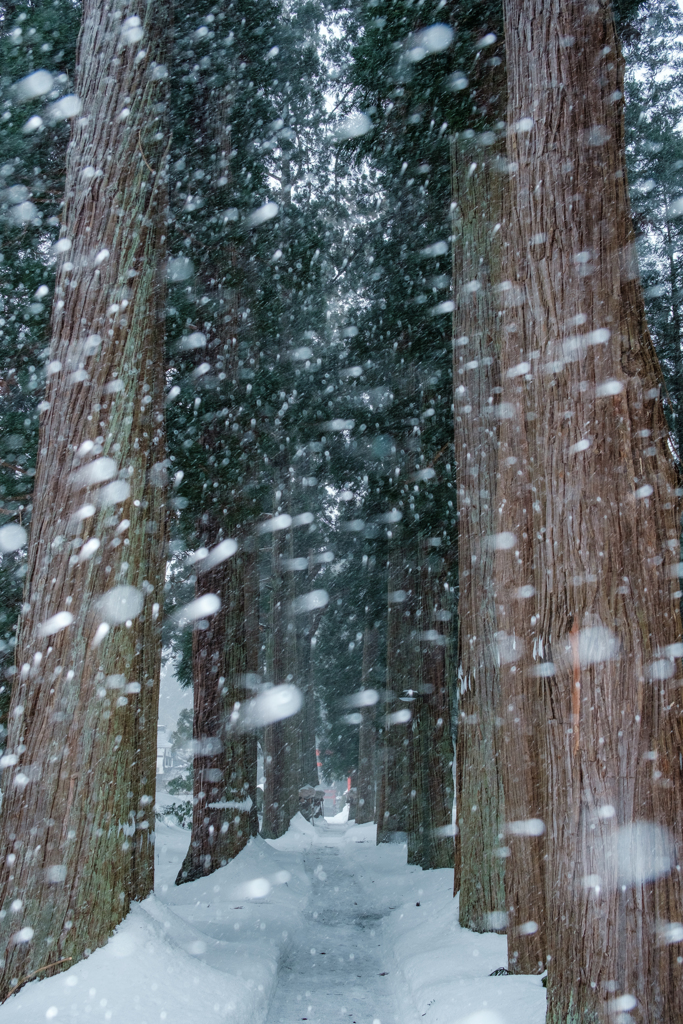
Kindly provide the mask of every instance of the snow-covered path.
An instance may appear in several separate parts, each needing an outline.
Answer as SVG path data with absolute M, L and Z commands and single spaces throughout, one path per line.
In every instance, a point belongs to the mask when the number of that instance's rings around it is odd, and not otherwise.
M 544 1024 L 545 992 L 538 977 L 490 977 L 492 971 L 506 964 L 506 940 L 502 935 L 469 933 L 457 924 L 457 900 L 452 899 L 452 870 L 426 871 L 407 865 L 405 845 L 375 845 L 375 826 L 331 821 L 313 826 L 297 814 L 287 834 L 274 842 L 255 837 L 234 861 L 205 878 L 177 887 L 173 884 L 189 840 L 189 832 L 166 820 L 157 829 L 155 895 L 136 905 L 105 946 L 60 975 L 30 982 L 0 1007 L 0 1024 L 37 1024 L 44 1019 L 76 1024 L 299 1024 Z
M 306 913 L 306 928 L 297 947 L 292 950 L 281 967 L 278 984 L 267 1019 L 267 1024 L 285 1024 L 306 1020 L 314 1024 L 375 1022 L 408 1024 L 405 1002 L 401 1013 L 395 985 L 395 968 L 391 952 L 382 941 L 380 923 L 390 911 L 383 899 L 374 899 L 369 884 L 363 885 L 354 856 L 354 844 L 344 843 L 347 825 L 317 825 L 315 840 L 303 857 L 304 865 L 313 883 Z

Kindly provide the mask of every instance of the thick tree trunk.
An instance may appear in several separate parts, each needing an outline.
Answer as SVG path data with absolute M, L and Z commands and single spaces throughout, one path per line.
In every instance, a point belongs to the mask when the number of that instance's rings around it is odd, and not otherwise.
M 507 0 L 506 19 L 509 77 L 509 154 L 514 173 L 509 243 L 511 286 L 502 365 L 505 409 L 502 457 L 508 486 L 513 474 L 520 483 L 502 510 L 501 531 L 516 536 L 508 550 L 500 551 L 500 596 L 515 663 L 525 697 L 544 724 L 547 767 L 548 1021 L 610 1021 L 627 1011 L 635 1021 L 676 1021 L 683 1016 L 683 981 L 675 923 L 682 920 L 679 864 L 682 848 L 680 689 L 673 679 L 680 638 L 678 603 L 673 597 L 679 546 L 674 476 L 660 397 L 660 372 L 647 330 L 636 266 L 623 158 L 622 61 L 608 2 Z
M 502 233 L 506 179 L 504 172 L 504 140 L 485 149 L 473 142 L 456 136 L 452 146 L 452 172 L 454 208 L 454 404 L 459 523 L 459 710 L 456 783 L 457 787 L 456 888 L 460 890 L 459 924 L 480 932 L 502 927 L 505 907 L 503 829 L 503 789 L 498 745 L 499 679 L 493 573 L 494 553 L 488 538 L 495 532 L 498 455 L 498 403 L 501 318 L 496 290 L 501 283 Z
M 254 731 L 244 732 L 239 728 L 239 707 L 249 697 L 248 676 L 255 674 L 258 664 L 258 593 L 255 552 L 247 541 L 235 555 L 199 576 L 196 586 L 197 596 L 212 592 L 221 598 L 221 610 L 209 619 L 206 629 L 195 627 L 193 636 L 194 719 L 193 723 L 194 761 L 193 822 L 190 846 L 176 880 L 178 884 L 209 874 L 235 857 L 255 832 L 256 738 Z M 227 538 L 215 520 L 211 520 L 202 538 L 208 548 Z
M 301 616 L 294 613 L 292 604 L 301 593 L 300 578 L 303 573 L 287 569 L 284 574 L 283 599 L 281 603 L 284 630 L 283 634 L 285 665 L 286 673 L 281 681 L 301 688 L 301 670 L 302 666 L 301 649 Z M 285 767 L 287 812 L 286 817 L 286 828 L 299 810 L 299 791 L 303 783 L 303 736 L 304 714 L 302 709 L 285 720 Z M 296 553 L 294 529 L 286 534 L 286 562 L 295 558 Z
M 294 622 L 297 633 L 297 683 L 301 690 L 303 703 L 299 719 L 300 737 L 300 786 L 315 786 L 319 785 L 318 760 L 316 738 L 316 703 L 312 659 L 312 648 L 320 620 L 320 612 L 307 612 L 296 616 Z M 313 561 L 314 552 L 310 547 L 307 551 L 309 569 L 306 577 L 301 573 L 295 573 L 306 580 L 306 587 L 310 592 L 320 568 Z M 299 545 L 300 550 L 306 550 L 306 540 L 305 535 Z
M 316 718 L 316 706 L 314 681 L 312 677 L 311 656 L 311 642 L 314 636 L 316 627 L 315 621 L 310 621 L 304 626 L 300 640 L 300 681 L 303 701 L 301 715 L 301 773 L 302 785 L 316 787 L 319 783 L 319 778 L 315 730 Z
M 263 739 L 265 786 L 261 834 L 270 840 L 285 835 L 292 819 L 299 809 L 299 791 L 303 781 L 303 758 L 304 730 L 315 758 L 315 736 L 310 734 L 311 723 L 304 710 L 265 727 Z M 294 535 L 291 529 L 287 534 L 273 534 L 272 546 L 271 648 L 270 665 L 273 685 L 278 686 L 285 684 L 301 687 L 301 670 L 307 677 L 310 655 L 310 634 L 304 637 L 299 615 L 292 609 L 297 593 L 296 576 L 302 574 L 291 569 L 294 552 Z M 307 647 L 302 658 L 301 649 L 305 642 Z
M 287 718 L 266 727 L 264 734 L 265 777 L 264 812 L 261 834 L 269 838 L 276 838 L 286 832 L 290 822 L 299 810 L 301 786 L 319 784 L 315 732 L 315 701 L 311 667 L 311 645 L 319 620 L 319 613 L 296 609 L 296 600 L 308 590 L 317 572 L 312 566 L 305 536 L 293 528 L 286 533 L 275 533 L 273 541 L 273 573 L 271 649 L 270 663 L 273 683 L 277 685 L 287 684 L 297 687 L 301 694 L 301 709 Z M 304 551 L 309 557 L 309 571 L 306 575 L 299 566 L 299 560 L 304 558 Z M 298 493 L 288 480 L 290 502 L 295 503 Z
M 265 777 L 263 797 L 263 820 L 261 826 L 261 835 L 268 839 L 278 839 L 285 834 L 290 825 L 289 744 L 289 724 L 287 718 L 266 725 L 263 731 L 263 770 Z M 278 686 L 286 682 L 288 661 L 287 612 L 287 595 L 282 558 L 285 545 L 283 534 L 272 534 L 272 587 L 270 617 L 270 669 L 273 685 Z
M 320 781 L 317 744 L 316 739 L 316 704 L 313 653 L 317 630 L 320 622 L 321 612 L 306 613 L 302 626 L 299 626 L 299 677 L 303 701 L 301 716 L 302 745 L 301 750 L 301 770 L 302 786 L 318 786 Z M 309 549 L 308 588 L 312 590 L 319 568 L 313 561 L 314 550 Z
M 376 751 L 376 728 L 375 724 L 376 710 L 375 704 L 360 707 L 362 719 L 359 728 L 359 755 L 358 759 L 356 820 L 357 824 L 373 822 L 375 818 L 375 806 L 376 784 L 375 773 Z M 379 636 L 378 629 L 374 626 L 366 626 L 363 636 L 362 689 L 374 689 L 373 685 L 376 681 L 373 674 L 376 667 Z
M 384 721 L 379 730 L 379 753 L 377 807 L 377 844 L 407 839 L 410 809 L 410 719 L 412 715 L 408 704 L 399 698 L 414 680 L 411 668 L 415 663 L 410 635 L 411 608 L 414 596 L 408 589 L 406 569 L 402 561 L 404 555 L 394 553 L 389 573 L 387 636 L 387 676 Z
M 75 120 L 68 153 L 63 237 L 72 243 L 58 270 L 50 352 L 51 366 L 60 368 L 49 378 L 41 427 L 24 608 L 17 648 L 19 674 L 14 688 L 6 757 L 16 760 L 3 777 L 0 947 L 4 958 L 0 996 L 39 969 L 68 957 L 69 964 L 104 943 L 128 910 L 130 901 L 148 895 L 153 883 L 153 823 L 161 616 L 165 555 L 163 464 L 163 337 L 164 291 L 161 274 L 166 204 L 163 163 L 168 140 L 164 121 L 169 5 L 85 1 L 77 58 L 76 90 L 86 116 Z
M 514 575 L 510 571 L 511 556 L 509 547 L 501 546 L 496 552 L 495 572 L 498 631 L 496 635 L 500 665 L 500 715 L 502 723 L 499 745 L 506 815 L 505 908 L 507 913 L 508 967 L 513 973 L 530 974 L 544 971 L 547 952 L 546 919 L 546 881 L 547 847 L 544 823 L 548 798 L 544 735 L 540 712 L 543 705 L 542 679 L 538 677 L 535 665 L 521 660 L 521 651 L 535 651 L 535 620 L 530 616 L 534 608 L 528 596 L 533 590 L 536 551 L 530 539 L 533 535 L 528 479 L 518 475 L 518 465 L 529 465 L 522 432 L 510 443 L 507 432 L 517 426 L 515 419 L 502 419 L 497 531 L 493 544 L 507 545 L 514 536 Z M 511 403 L 505 401 L 500 407 L 507 417 L 510 413 Z M 507 383 L 511 378 L 506 378 L 502 398 L 507 399 Z M 502 365 L 509 367 L 504 349 Z
M 424 869 L 454 867 L 454 848 L 452 832 L 453 792 L 453 764 L 454 754 L 451 733 L 451 692 L 448 651 L 451 611 L 442 606 L 445 560 L 426 545 L 423 538 L 421 542 L 418 582 L 420 614 L 414 641 L 419 659 L 419 675 L 415 685 L 418 691 L 411 707 L 413 714 L 410 750 L 411 760 L 411 796 L 408 844 L 408 864 L 418 864 Z

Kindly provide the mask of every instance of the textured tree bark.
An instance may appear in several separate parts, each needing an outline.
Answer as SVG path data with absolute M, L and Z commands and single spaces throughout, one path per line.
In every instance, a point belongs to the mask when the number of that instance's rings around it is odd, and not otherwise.
M 302 785 L 319 786 L 318 755 L 316 737 L 316 707 L 315 684 L 313 673 L 312 649 L 322 612 L 307 612 L 303 624 L 299 628 L 299 676 L 303 699 L 301 728 L 302 732 L 301 771 Z M 314 550 L 308 549 L 309 566 L 307 587 L 312 588 L 320 567 L 313 562 Z
M 265 726 L 263 736 L 264 768 L 265 781 L 264 792 L 264 809 L 261 833 L 266 838 L 278 838 L 286 832 L 290 823 L 289 791 L 288 720 L 279 720 Z M 285 582 L 282 564 L 283 538 L 282 533 L 274 533 L 272 541 L 272 578 L 273 584 L 271 614 L 271 652 L 270 665 L 273 683 L 278 686 L 284 683 L 287 673 L 287 623 Z
M 300 786 L 317 786 L 319 782 L 317 750 L 315 731 L 316 721 L 316 709 L 315 686 L 312 674 L 312 648 L 320 620 L 321 612 L 307 612 L 294 617 L 297 639 L 297 682 L 302 692 L 302 707 L 298 720 L 300 732 Z M 298 546 L 300 551 L 305 550 L 309 560 L 309 567 L 306 579 L 306 589 L 311 590 L 320 568 L 313 561 L 314 552 L 310 548 L 306 550 L 307 539 L 304 534 Z M 295 573 L 294 576 L 303 576 L 303 573 Z
M 312 621 L 308 622 L 304 627 L 300 639 L 300 681 L 303 701 L 301 715 L 301 773 L 302 785 L 318 786 L 319 779 L 315 727 L 316 718 L 315 687 L 311 672 L 311 643 L 315 633 L 316 625 L 315 619 L 311 617 Z
M 511 283 L 502 363 L 504 407 L 502 460 L 506 485 L 517 478 L 500 517 L 504 543 L 512 546 L 500 552 L 498 598 L 522 696 L 544 722 L 547 771 L 548 1021 L 608 1021 L 628 1010 L 635 1021 L 674 1021 L 683 1016 L 680 949 L 670 922 L 680 922 L 681 791 L 680 689 L 673 662 L 681 641 L 678 602 L 673 596 L 679 545 L 674 473 L 660 397 L 660 372 L 647 329 L 635 260 L 623 156 L 622 61 L 608 2 L 506 0 L 506 24 L 509 76 L 509 149 L 513 195 L 508 239 Z
M 453 765 L 454 755 L 451 732 L 451 692 L 448 651 L 451 611 L 441 606 L 446 565 L 445 560 L 428 546 L 423 538 L 420 543 L 420 560 L 418 568 L 418 588 L 421 613 L 413 642 L 418 656 L 419 673 L 416 685 L 417 693 L 411 707 L 412 713 L 410 753 L 411 763 L 411 796 L 408 843 L 408 864 L 420 864 L 423 869 L 452 868 L 454 864 L 454 846 L 451 832 L 453 804 Z
M 194 765 L 193 818 L 190 846 L 176 880 L 180 884 L 211 873 L 234 858 L 246 844 L 251 834 L 255 834 L 256 732 L 240 730 L 239 707 L 249 695 L 248 676 L 255 674 L 258 664 L 258 590 L 255 553 L 247 538 L 237 554 L 199 576 L 196 586 L 197 596 L 212 592 L 221 598 L 221 610 L 209 619 L 207 629 L 194 628 L 193 638 L 194 723 Z M 213 518 L 200 532 L 204 544 L 210 548 L 226 539 L 224 530 Z
M 496 290 L 501 283 L 502 237 L 505 186 L 504 140 L 486 148 L 457 136 L 452 145 L 454 220 L 454 409 L 459 521 L 459 712 L 456 772 L 458 829 L 456 836 L 460 925 L 479 932 L 501 928 L 505 908 L 504 867 L 501 839 L 504 829 L 502 776 L 498 746 L 499 679 L 493 573 L 494 552 L 489 540 L 495 531 L 498 454 L 498 403 L 501 318 Z
M 409 589 L 403 553 L 395 552 L 392 557 L 388 577 L 387 674 L 384 722 L 380 728 L 378 738 L 380 747 L 378 775 L 377 812 L 377 844 L 395 841 L 399 832 L 405 839 L 409 828 L 410 800 L 410 718 L 405 715 L 409 706 L 398 698 L 415 680 L 411 669 L 415 663 L 410 636 L 410 621 L 414 595 Z
M 376 730 L 375 723 L 376 709 L 374 705 L 360 707 L 362 718 L 359 728 L 359 750 L 357 784 L 358 799 L 355 819 L 357 824 L 373 822 L 375 818 L 375 792 Z M 377 660 L 379 636 L 377 627 L 366 626 L 363 637 L 362 689 L 373 689 L 374 678 L 373 673 Z
M 169 5 L 85 1 L 77 57 L 76 88 L 85 116 L 74 121 L 67 161 L 63 237 L 72 243 L 58 268 L 50 351 L 52 367 L 42 416 L 24 607 L 17 649 L 18 678 L 14 687 L 7 752 L 17 760 L 3 775 L 0 947 L 3 957 L 0 998 L 34 971 L 67 957 L 70 964 L 105 942 L 134 900 L 149 895 L 153 879 L 153 816 L 160 647 L 160 622 L 165 560 L 163 282 L 161 273 L 166 207 L 164 160 L 168 141 L 165 119 Z
M 302 656 L 303 615 L 294 613 L 293 604 L 301 594 L 301 572 L 286 570 L 283 579 L 283 599 L 280 606 L 283 619 L 284 666 L 286 675 L 280 681 L 297 686 L 302 691 L 302 668 L 305 662 L 304 673 L 308 666 L 308 659 Z M 303 709 L 285 719 L 285 761 L 287 816 L 287 827 L 299 809 L 299 790 L 303 784 L 304 736 L 305 715 Z M 297 546 L 298 537 L 293 529 L 286 534 L 286 557 L 293 560 L 299 553 Z M 291 493 L 292 507 L 296 507 L 296 489 L 292 486 Z M 310 655 L 310 639 L 306 654 Z
M 257 744 L 255 730 L 241 730 L 239 707 L 250 695 L 250 679 L 258 670 L 258 623 L 259 605 L 256 539 L 252 531 L 258 510 L 248 497 L 254 477 L 234 470 L 223 470 L 215 482 L 211 500 L 203 490 L 198 507 L 214 506 L 214 511 L 199 514 L 196 535 L 208 550 L 228 539 L 239 539 L 239 553 L 204 573 L 199 561 L 196 597 L 213 592 L 222 599 L 219 613 L 207 620 L 207 627 L 193 629 L 194 763 L 193 820 L 190 847 L 176 879 L 176 885 L 210 873 L 234 858 L 259 827 L 255 801 Z M 196 273 L 198 292 L 212 301 L 205 307 L 205 316 L 214 316 L 208 347 L 191 354 L 186 371 L 213 356 L 220 360 L 226 384 L 238 378 L 246 344 L 256 351 L 245 318 L 246 302 L 239 283 L 244 277 L 240 247 L 207 229 L 216 216 L 194 225 L 193 250 L 199 261 Z M 220 86 L 214 78 L 193 86 L 189 106 L 196 140 L 200 141 L 206 164 L 213 162 L 224 170 L 223 181 L 231 174 L 233 97 L 224 80 Z M 201 443 L 205 468 L 217 463 L 230 447 L 220 421 L 206 414 Z M 232 386 L 213 393 L 213 403 L 224 402 L 235 409 L 240 397 Z M 214 184 L 208 204 L 225 204 Z
M 267 726 L 264 732 L 265 775 L 264 814 L 261 832 L 267 838 L 276 838 L 284 833 L 299 809 L 299 792 L 302 785 L 318 785 L 318 772 L 315 733 L 315 703 L 313 683 L 311 676 L 311 645 L 319 620 L 319 613 L 295 609 L 296 601 L 311 583 L 318 571 L 314 568 L 306 575 L 295 567 L 296 560 L 312 553 L 306 549 L 306 536 L 293 529 L 284 534 L 274 533 L 273 548 L 273 574 L 271 650 L 271 664 L 272 678 L 275 685 L 287 684 L 296 686 L 301 694 L 301 709 L 285 719 Z M 288 496 L 292 506 L 297 507 L 300 495 L 288 481 L 290 492 Z

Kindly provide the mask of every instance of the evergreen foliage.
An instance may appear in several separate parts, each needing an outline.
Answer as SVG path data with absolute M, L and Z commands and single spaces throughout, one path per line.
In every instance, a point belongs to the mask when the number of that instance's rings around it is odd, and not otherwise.
M 665 376 L 667 388 L 666 405 L 680 463 L 683 438 L 683 368 L 681 349 L 683 323 L 680 309 L 683 291 L 683 133 L 681 126 L 683 115 L 683 16 L 677 3 L 662 0 L 649 6 L 634 26 L 627 49 L 626 102 L 626 146 L 633 217 L 638 241 L 639 268 L 643 282 L 648 322 Z

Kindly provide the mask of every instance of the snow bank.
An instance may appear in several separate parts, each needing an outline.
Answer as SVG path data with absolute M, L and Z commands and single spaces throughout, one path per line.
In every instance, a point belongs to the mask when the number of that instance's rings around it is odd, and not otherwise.
M 326 816 L 324 820 L 328 823 L 333 824 L 347 823 L 348 819 L 350 806 L 346 803 L 343 808 L 337 814 L 330 816 Z
M 385 924 L 385 936 L 393 947 L 395 959 L 419 1014 L 426 1024 L 452 1024 L 471 1020 L 471 1024 L 545 1024 L 546 994 L 539 976 L 507 976 L 491 977 L 491 972 L 507 966 L 507 944 L 505 936 L 491 933 L 478 934 L 462 928 L 458 925 L 458 900 L 452 898 L 453 873 L 449 870 L 420 872 L 414 880 L 412 898 L 394 911 Z
M 287 833 L 276 840 L 268 840 L 269 846 L 280 851 L 303 852 L 311 847 L 316 837 L 316 827 L 310 822 L 305 819 L 301 813 L 297 813 L 291 821 Z M 317 830 L 320 831 L 320 825 Z
M 387 908 L 381 929 L 382 941 L 395 962 L 400 988 L 416 1010 L 416 1019 L 430 1024 L 545 1024 L 546 993 L 538 976 L 513 976 L 491 977 L 491 972 L 507 966 L 507 944 L 505 936 L 492 933 L 477 934 L 458 925 L 458 899 L 452 896 L 453 872 L 447 869 L 424 871 L 416 866 L 406 866 L 406 844 L 375 844 L 376 826 L 350 823 L 339 838 L 354 866 L 354 873 L 368 899 Z
M 306 830 L 295 821 L 288 849 L 287 836 L 273 844 L 256 837 L 232 863 L 203 879 L 176 887 L 173 883 L 189 841 L 189 831 L 164 823 L 157 828 L 156 894 L 134 907 L 106 946 L 57 977 L 30 982 L 0 1008 L 1 1024 L 34 1024 L 47 1018 L 76 1024 L 111 1021 L 115 1024 L 212 1024 L 260 1024 L 265 1018 L 277 981 L 278 964 L 299 937 L 310 886 L 299 853 Z
M 111 1021 L 115 1024 L 265 1024 L 279 1024 L 300 1019 L 322 1024 L 341 1019 L 401 1024 L 545 1024 L 545 992 L 538 977 L 518 976 L 490 977 L 491 972 L 506 965 L 506 938 L 495 934 L 481 935 L 459 928 L 450 870 L 426 871 L 407 865 L 405 843 L 375 845 L 375 826 L 340 822 L 311 824 L 298 814 L 286 835 L 275 841 L 254 838 L 232 863 L 203 879 L 177 887 L 173 883 L 189 842 L 189 831 L 167 822 L 157 828 L 155 895 L 134 907 L 106 946 L 57 977 L 32 981 L 0 1007 L 0 1024 L 37 1024 L 44 1019 L 75 1024 Z M 274 1000 L 279 968 L 286 963 L 281 985 Z

